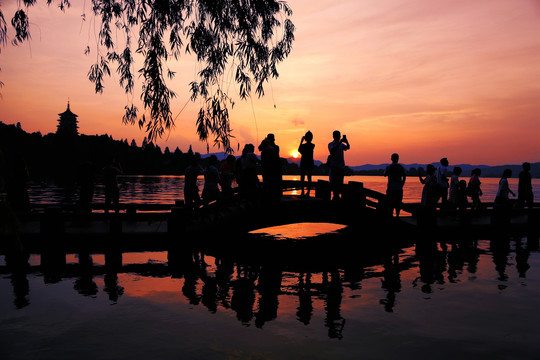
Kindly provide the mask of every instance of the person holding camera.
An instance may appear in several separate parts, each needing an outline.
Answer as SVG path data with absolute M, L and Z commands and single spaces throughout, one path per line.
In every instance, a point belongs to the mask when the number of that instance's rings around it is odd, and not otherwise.
M 342 138 L 340 131 L 336 130 L 333 133 L 333 141 L 328 144 L 328 148 L 330 153 L 327 163 L 330 169 L 329 174 L 329 179 L 333 194 L 332 200 L 338 200 L 341 196 L 344 179 L 345 168 L 344 151 L 350 150 L 350 145 L 345 134 Z

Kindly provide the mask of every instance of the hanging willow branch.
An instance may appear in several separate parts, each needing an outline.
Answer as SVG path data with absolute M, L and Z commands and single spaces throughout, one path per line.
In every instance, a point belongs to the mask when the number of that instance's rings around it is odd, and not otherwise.
M 92 0 L 92 13 L 100 21 L 96 61 L 91 67 L 87 77 L 95 84 L 95 91 L 100 93 L 104 90 L 103 80 L 109 75 L 114 64 L 120 77 L 119 83 L 130 95 L 134 90 L 134 52 L 142 55 L 144 61 L 138 73 L 142 79 L 141 98 L 145 113 L 149 113 L 149 117 L 139 115 L 137 107 L 132 104 L 126 105 L 123 120 L 126 124 L 137 124 L 145 129 L 151 142 L 175 125 L 170 104 L 175 95 L 165 80 L 173 80 L 175 75 L 165 64 L 171 59 L 178 60 L 183 52 L 193 54 L 201 65 L 197 78 L 190 83 L 191 100 L 200 100 L 201 107 L 196 121 L 198 137 L 204 141 L 213 140 L 215 145 L 222 146 L 227 151 L 231 151 L 230 140 L 232 136 L 228 109 L 234 105 L 233 97 L 227 93 L 222 81 L 228 68 L 232 68 L 235 80 L 239 85 L 238 95 L 242 100 L 250 97 L 253 86 L 258 97 L 264 96 L 264 85 L 269 79 L 278 77 L 277 65 L 289 55 L 294 37 L 294 26 L 290 19 L 292 11 L 285 1 L 263 0 Z M 11 23 L 17 32 L 12 43 L 17 44 L 29 39 L 28 18 L 24 9 L 18 9 Z M 125 35 L 121 44 L 114 44 L 118 30 Z M 3 16 L 0 10 L 0 41 L 6 37 L 2 27 Z M 59 6 L 63 9 L 70 5 L 68 0 L 59 0 Z M 24 6 L 33 6 L 36 0 L 24 0 Z M 91 52 L 88 47 L 84 53 Z

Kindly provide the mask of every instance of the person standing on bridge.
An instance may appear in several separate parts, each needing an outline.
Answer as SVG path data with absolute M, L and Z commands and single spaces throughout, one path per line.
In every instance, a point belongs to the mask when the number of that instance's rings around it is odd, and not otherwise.
M 268 134 L 266 138 L 261 143 L 258 148 L 261 153 L 261 159 L 263 182 L 263 193 L 266 199 L 272 202 L 279 202 L 282 194 L 282 165 L 279 153 L 280 149 L 278 145 L 275 142 L 274 134 Z
M 462 168 L 458 166 L 455 166 L 453 170 L 452 175 L 450 180 L 449 195 L 448 200 L 450 204 L 451 204 L 453 209 L 457 208 L 458 199 L 457 198 L 458 193 L 458 189 L 460 181 L 459 176 L 460 176 L 462 172 Z
M 428 164 L 426 170 L 427 174 L 423 179 L 419 170 L 418 174 L 420 182 L 424 185 L 422 192 L 421 201 L 421 205 L 430 211 L 435 210 L 437 202 L 437 188 L 436 169 L 432 164 Z
M 119 164 L 114 157 L 111 157 L 109 164 L 103 168 L 103 176 L 105 192 L 105 213 L 108 213 L 111 203 L 112 203 L 116 213 L 120 212 L 119 211 L 119 187 L 117 179 L 117 176 L 123 173 L 122 167 Z
M 259 186 L 259 179 L 257 173 L 257 171 L 260 161 L 254 153 L 254 144 L 246 144 L 243 149 L 241 157 L 236 161 L 236 177 L 239 188 L 239 191 L 242 196 L 249 197 L 253 197 L 257 194 Z
M 390 216 L 392 216 L 395 208 L 396 217 L 399 217 L 402 202 L 403 198 L 403 189 L 406 179 L 406 173 L 404 167 L 398 163 L 399 159 L 399 155 L 395 152 L 391 157 L 392 164 L 387 167 L 384 176 L 388 178 L 387 188 L 386 192 L 388 204 L 388 209 L 390 213 Z
M 479 210 L 481 205 L 480 196 L 484 195 L 481 189 L 481 180 L 480 182 L 481 168 L 476 168 L 471 171 L 471 176 L 468 183 L 467 188 L 467 193 L 471 200 L 472 201 L 471 210 Z
M 333 194 L 333 200 L 337 200 L 340 199 L 344 181 L 345 166 L 344 155 L 344 151 L 350 150 L 350 145 L 345 134 L 342 138 L 340 131 L 336 130 L 333 133 L 333 141 L 328 144 L 329 154 L 327 164 L 330 168 L 329 175 L 329 179 Z
M 530 172 L 531 166 L 529 162 L 525 162 L 521 165 L 523 170 L 519 173 L 518 190 L 518 206 L 521 207 L 527 206 L 529 208 L 533 208 L 534 198 L 532 186 L 532 181 Z
M 440 198 L 441 202 L 441 207 L 446 206 L 448 201 L 449 180 L 447 174 L 448 176 L 448 170 L 449 162 L 447 158 L 441 158 L 439 168 L 438 166 L 436 175 L 438 191 L 437 198 L 437 202 Z
M 199 164 L 200 154 L 196 153 L 188 152 L 189 160 L 188 158 L 189 163 L 185 171 L 184 188 L 184 198 L 185 204 L 188 209 L 193 210 L 199 208 L 201 201 L 197 180 L 198 176 L 202 174 L 204 171 Z
M 509 198 L 509 194 L 515 197 L 515 193 L 510 189 L 509 185 L 508 180 L 512 175 L 511 169 L 504 169 L 503 173 L 499 182 L 499 185 L 495 200 L 495 203 L 506 207 L 510 207 L 511 203 Z
M 306 175 L 308 182 L 306 196 L 309 197 L 310 195 L 312 179 L 312 172 L 314 165 L 314 157 L 313 159 L 314 149 L 315 145 L 312 143 L 313 135 L 311 131 L 307 131 L 302 138 L 299 146 L 298 151 L 301 155 L 300 167 L 301 175 L 300 182 L 301 180 L 301 197 L 305 196 L 304 195 L 304 182 Z
M 208 159 L 208 165 L 204 173 L 204 185 L 202 193 L 202 199 L 205 204 L 207 204 L 213 201 L 219 200 L 220 196 L 219 183 L 219 172 L 217 167 L 218 165 L 218 160 L 216 155 L 211 155 Z
M 236 157 L 231 154 L 221 163 L 219 170 L 219 176 L 221 189 L 223 197 L 227 198 L 233 195 L 232 183 L 235 178 L 234 170 L 236 161 Z

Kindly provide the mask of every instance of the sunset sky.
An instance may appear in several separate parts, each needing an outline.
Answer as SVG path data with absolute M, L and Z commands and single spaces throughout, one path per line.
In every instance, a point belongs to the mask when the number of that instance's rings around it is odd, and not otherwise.
M 308 129 L 314 133 L 315 158 L 325 160 L 333 129 L 338 129 L 349 138 L 351 149 L 346 155 L 347 165 L 377 164 L 389 162 L 390 154 L 398 151 L 402 163 L 430 163 L 447 156 L 451 164 L 464 163 L 492 165 L 540 161 L 540 0 L 366 0 L 334 1 L 290 0 L 296 30 L 292 53 L 278 69 L 280 77 L 267 85 L 265 98 L 237 102 L 230 114 L 235 137 L 232 144 L 258 143 L 269 133 L 274 133 L 282 156 L 289 156 L 298 146 L 301 137 Z M 0 101 L 0 121 L 10 124 L 20 123 L 25 131 L 47 133 L 56 131 L 58 114 L 64 111 L 69 97 L 72 111 L 79 115 L 79 132 L 90 135 L 107 133 L 118 139 L 135 139 L 140 146 L 145 135 L 137 126 L 123 125 L 121 120 L 127 100 L 115 74 L 106 82 L 104 94 L 96 94 L 86 75 L 97 53 L 83 54 L 86 45 L 95 46 L 95 31 L 89 1 L 72 1 L 72 7 L 63 13 L 54 5 L 48 8 L 43 0 L 29 10 L 32 40 L 18 47 L 7 44 L 0 54 L 0 79 L 4 84 Z M 171 65 L 179 74 L 170 84 L 179 97 L 171 103 L 177 126 L 156 143 L 163 148 L 187 150 L 191 143 L 195 151 L 206 153 L 206 144 L 199 141 L 195 131 L 195 118 L 200 104 L 189 102 L 188 87 L 200 66 L 186 57 L 184 62 Z M 17 6 L 16 0 L 1 0 L 2 11 L 9 23 Z M 87 14 L 87 21 L 82 22 L 82 13 Z M 210 146 L 210 152 L 221 151 Z

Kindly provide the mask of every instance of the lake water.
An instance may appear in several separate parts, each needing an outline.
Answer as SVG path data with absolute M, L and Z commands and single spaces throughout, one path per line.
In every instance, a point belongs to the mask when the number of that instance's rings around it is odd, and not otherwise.
M 129 203 L 174 203 L 174 201 L 183 199 L 184 176 L 119 176 L 119 182 L 121 195 L 119 201 Z M 30 183 L 29 193 L 32 203 L 62 203 L 73 204 L 77 197 L 77 188 L 66 189 L 47 183 Z M 355 181 L 364 183 L 364 187 L 384 193 L 386 189 L 387 178 L 382 176 L 347 176 L 344 181 Z M 404 188 L 404 202 L 420 202 L 422 186 L 417 177 L 409 177 Z M 483 201 L 488 202 L 494 201 L 498 186 L 499 178 L 482 178 Z M 104 187 L 98 180 L 95 189 L 94 201 L 104 203 Z M 533 189 L 535 193 L 535 199 L 540 199 L 540 179 L 533 179 Z M 509 179 L 510 188 L 517 194 L 517 178 Z M 313 176 L 313 183 L 319 179 L 328 180 L 328 176 Z M 198 184 L 201 191 L 204 183 L 203 177 L 200 175 Z M 299 180 L 300 176 L 283 176 L 288 180 Z
M 280 265 L 248 263 L 232 258 L 219 258 L 195 251 L 125 253 L 112 258 L 102 254 L 67 254 L 53 261 L 38 254 L 31 254 L 25 269 L 13 270 L 4 255 L 0 255 L 0 359 L 391 359 L 539 359 L 540 254 L 538 237 L 502 237 L 495 239 L 454 239 L 443 245 L 434 233 L 425 245 L 405 247 L 396 254 L 384 254 L 371 262 L 350 261 L 336 266 L 307 266 L 299 268 L 293 263 Z M 182 197 L 181 178 L 175 177 L 123 177 L 123 201 L 167 203 Z M 384 190 L 384 177 L 350 177 L 375 190 Z M 405 190 L 406 201 L 418 201 L 420 188 L 417 179 L 411 179 Z M 64 201 L 47 187 L 41 196 L 32 188 L 32 198 L 45 202 Z M 498 179 L 484 179 L 485 201 L 490 201 Z M 355 234 L 354 241 L 385 241 L 376 235 Z M 293 231 L 286 236 L 301 236 Z

